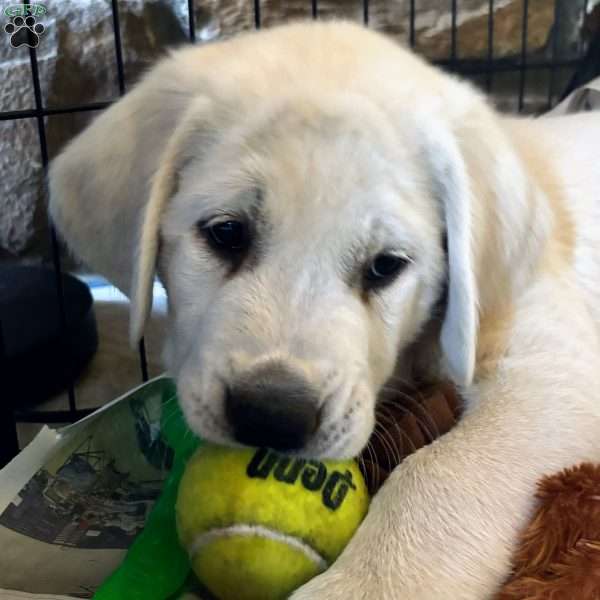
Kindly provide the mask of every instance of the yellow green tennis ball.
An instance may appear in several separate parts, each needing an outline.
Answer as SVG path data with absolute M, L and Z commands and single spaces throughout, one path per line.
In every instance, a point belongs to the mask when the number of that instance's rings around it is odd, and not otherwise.
M 176 507 L 179 537 L 190 556 L 192 567 L 202 583 L 221 600 L 284 600 L 295 589 L 328 567 L 343 550 L 367 512 L 369 497 L 362 475 L 354 461 L 324 463 L 281 455 L 266 449 L 234 449 L 204 444 L 190 460 L 181 481 Z

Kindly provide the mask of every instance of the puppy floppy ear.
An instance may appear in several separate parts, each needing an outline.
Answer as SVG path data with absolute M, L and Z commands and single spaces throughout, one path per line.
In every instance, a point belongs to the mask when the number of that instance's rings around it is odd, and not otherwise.
M 191 88 L 170 57 L 153 69 L 143 81 L 122 99 L 103 113 L 85 130 L 53 161 L 49 174 L 50 214 L 59 231 L 74 254 L 96 271 L 106 277 L 132 300 L 130 334 L 132 343 L 138 341 L 151 306 L 153 281 L 158 244 L 160 216 L 165 203 L 175 189 L 177 169 L 182 155 L 181 149 L 208 119 L 209 100 Z
M 465 111 L 452 127 L 442 122 L 430 129 L 426 137 L 427 161 L 433 174 L 434 188 L 441 205 L 446 229 L 448 260 L 448 294 L 446 311 L 441 332 L 441 346 L 448 373 L 458 386 L 470 385 L 475 375 L 480 321 L 487 315 L 496 314 L 509 306 L 516 293 L 525 286 L 538 262 L 549 235 L 552 223 L 552 215 L 538 188 L 528 176 L 523 161 L 500 126 L 500 119 L 479 100 L 475 107 Z
M 148 201 L 143 213 L 137 257 L 134 262 L 131 287 L 130 342 L 135 345 L 142 337 L 145 324 L 151 311 L 153 283 L 157 264 L 160 240 L 160 223 L 165 207 L 177 190 L 178 184 L 178 175 L 191 158 L 197 158 L 206 148 L 208 140 L 207 129 L 208 115 L 212 103 L 205 96 L 194 100 L 178 124 L 161 157 L 158 169 L 153 177 Z

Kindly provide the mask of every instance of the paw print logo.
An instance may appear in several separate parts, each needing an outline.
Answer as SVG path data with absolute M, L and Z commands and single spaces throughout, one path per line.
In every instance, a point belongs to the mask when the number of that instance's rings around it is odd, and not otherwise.
M 10 44 L 15 48 L 26 46 L 31 48 L 35 48 L 39 45 L 40 37 L 44 32 L 45 28 L 43 24 L 38 23 L 34 16 L 30 15 L 25 17 L 21 16 L 15 16 L 4 27 L 5 32 L 10 35 Z

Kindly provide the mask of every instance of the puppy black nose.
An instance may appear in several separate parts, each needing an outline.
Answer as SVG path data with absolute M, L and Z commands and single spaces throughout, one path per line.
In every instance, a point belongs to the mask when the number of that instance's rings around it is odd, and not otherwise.
M 290 450 L 302 448 L 317 428 L 319 415 L 318 404 L 318 394 L 302 376 L 277 363 L 272 363 L 243 375 L 228 388 L 226 396 L 226 413 L 237 441 L 249 446 L 264 446 L 277 450 Z

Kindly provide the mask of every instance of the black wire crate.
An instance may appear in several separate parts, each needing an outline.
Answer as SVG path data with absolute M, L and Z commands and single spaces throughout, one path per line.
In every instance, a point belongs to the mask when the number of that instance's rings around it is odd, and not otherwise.
M 336 16 L 361 21 L 364 25 L 388 33 L 444 69 L 464 76 L 489 93 L 502 111 L 541 113 L 554 105 L 598 67 L 600 19 L 600 3 L 590 0 L 438 0 L 391 0 L 349 2 L 345 0 L 297 0 L 284 3 L 273 0 L 250 0 L 235 12 L 227 2 L 191 0 L 137 1 L 135 11 L 128 10 L 133 0 L 111 0 L 110 4 L 97 0 L 99 14 L 105 15 L 94 21 L 93 30 L 86 31 L 84 11 L 92 8 L 78 8 L 78 0 L 72 0 L 60 6 L 38 3 L 8 5 L 4 10 L 5 48 L 0 50 L 0 68 L 4 59 L 10 76 L 3 81 L 4 93 L 13 85 L 27 91 L 11 104 L 10 94 L 0 93 L 0 138 L 16 140 L 17 145 L 29 144 L 38 159 L 17 167 L 41 178 L 38 205 L 44 208 L 47 197 L 45 174 L 51 159 L 74 134 L 131 87 L 141 72 L 169 46 L 191 43 L 204 43 L 248 29 L 269 27 L 280 21 L 294 18 L 325 19 Z M 59 411 L 16 409 L 7 399 L 0 400 L 0 466 L 17 452 L 16 422 L 56 423 L 71 422 L 91 412 L 78 407 L 76 382 L 69 382 L 67 407 Z M 75 267 L 45 219 L 41 227 L 47 233 L 37 255 L 54 269 L 60 327 L 67 328 L 68 320 L 61 275 Z M 63 86 L 58 88 L 48 81 L 47 68 L 52 59 L 61 71 Z M 149 379 L 144 341 L 139 347 L 140 381 Z M 0 374 L 3 363 L 2 326 L 0 322 Z M 0 144 L 0 152 L 12 152 L 13 142 Z M 86 65 L 97 64 L 97 81 Z M 17 46 L 16 30 L 27 24 Z M 68 41 L 78 27 L 79 36 L 70 46 Z M 0 161 L 0 169 L 8 169 L 11 161 Z M 96 49 L 85 40 L 100 39 Z M 437 7 L 437 21 L 431 19 L 433 7 Z M 0 251 L 0 262 L 10 260 Z

